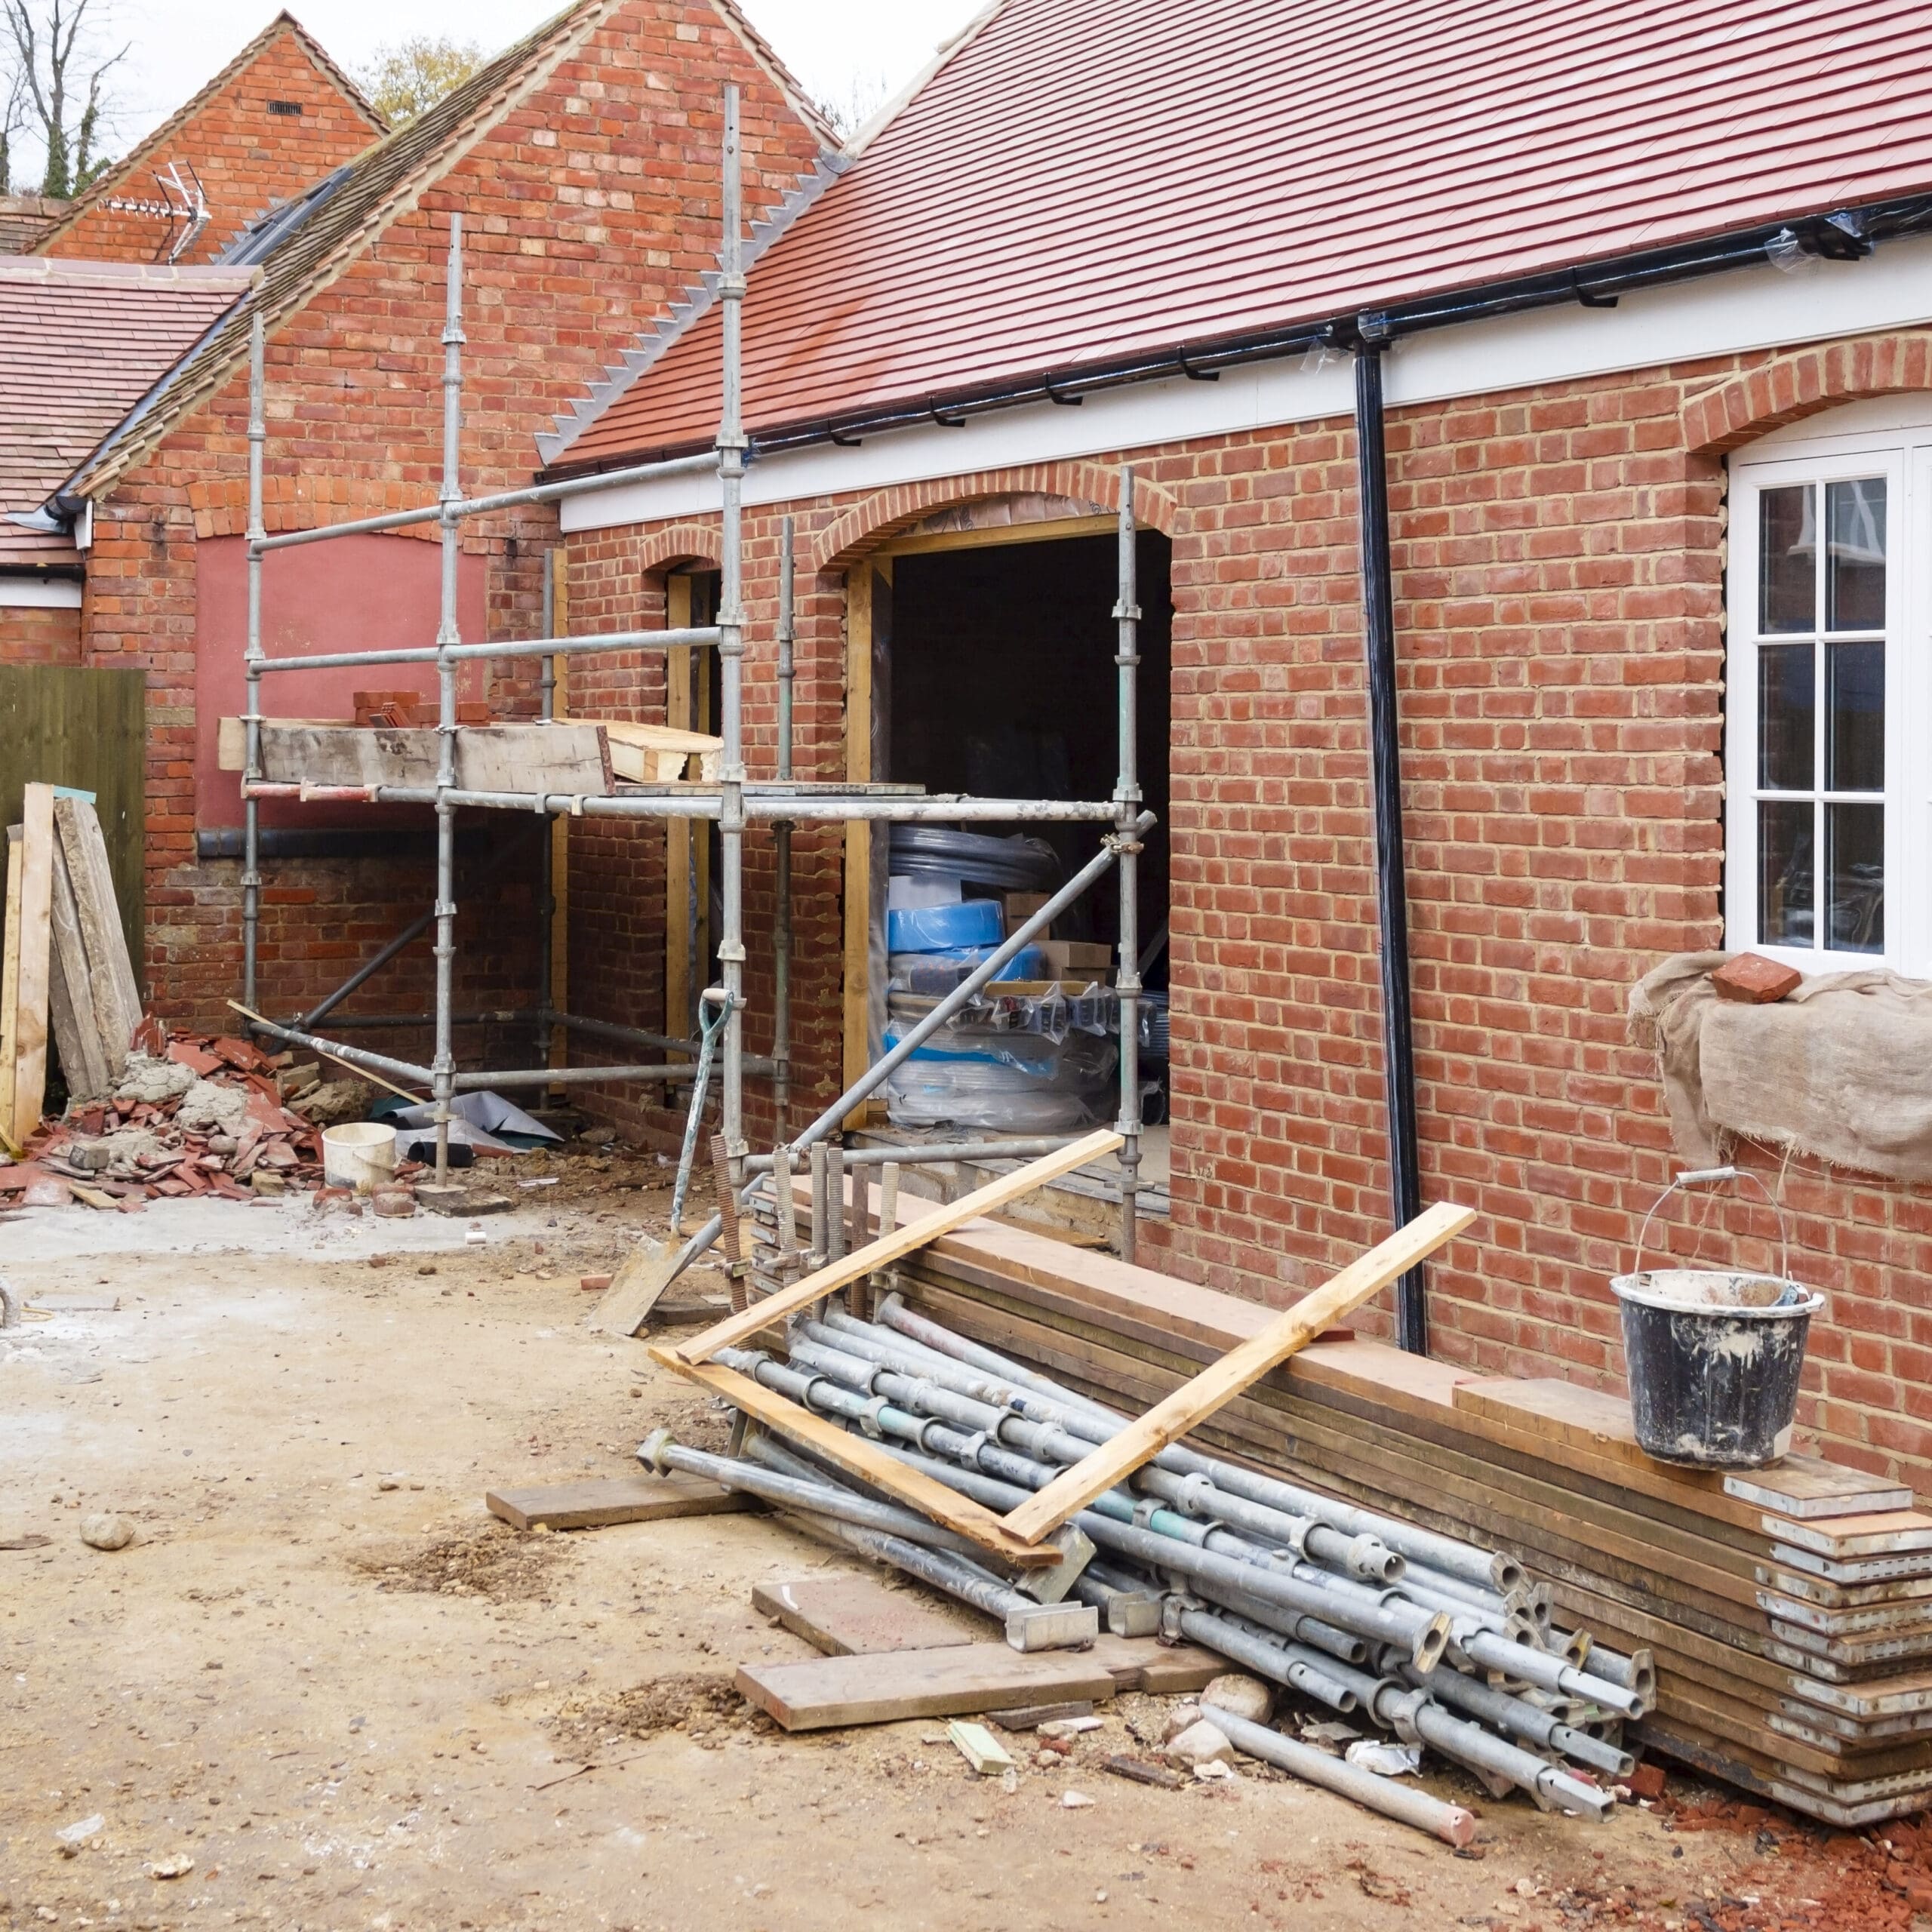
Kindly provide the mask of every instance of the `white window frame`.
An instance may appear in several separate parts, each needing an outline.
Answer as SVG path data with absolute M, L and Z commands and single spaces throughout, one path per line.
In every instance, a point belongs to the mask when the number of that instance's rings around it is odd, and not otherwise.
M 1850 405 L 1764 438 L 1731 457 L 1727 606 L 1725 923 L 1727 948 L 1756 952 L 1812 974 L 1883 967 L 1915 977 L 1932 977 L 1932 548 L 1926 515 L 1932 501 L 1932 396 Z M 1760 494 L 1768 488 L 1883 476 L 1887 485 L 1884 842 L 1885 873 L 1883 951 L 1873 953 L 1759 942 L 1758 807 Z M 1820 851 L 1816 928 L 1826 933 L 1823 852 Z M 1764 644 L 1795 643 L 1815 632 L 1764 635 Z M 1820 684 L 1814 700 L 1822 721 L 1826 697 Z

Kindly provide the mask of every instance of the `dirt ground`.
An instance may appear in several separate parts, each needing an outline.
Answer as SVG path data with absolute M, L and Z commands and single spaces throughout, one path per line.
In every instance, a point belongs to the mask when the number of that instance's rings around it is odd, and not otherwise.
M 1457 1777 L 1428 1782 L 1482 1816 L 1478 1844 L 1464 1854 L 1254 1766 L 1234 1785 L 1168 1792 L 1121 1782 L 1100 1768 L 1151 1700 L 1125 1700 L 1063 1765 L 1024 1767 L 1014 1792 L 975 1779 L 931 1721 L 788 1738 L 731 1691 L 738 1661 L 810 1653 L 751 1609 L 753 1583 L 857 1564 L 768 1519 L 740 1516 L 521 1537 L 487 1516 L 486 1488 L 632 1470 L 637 1440 L 660 1423 L 715 1447 L 725 1425 L 709 1401 L 586 1325 L 581 1273 L 608 1267 L 666 1204 L 656 1164 L 605 1156 L 535 1161 L 521 1171 L 564 1176 L 491 1220 L 386 1222 L 312 1213 L 307 1203 L 161 1202 L 134 1216 L 44 1208 L 0 1223 L 0 1269 L 24 1297 L 119 1299 L 118 1310 L 66 1309 L 0 1334 L 0 1926 L 205 1927 L 233 1924 L 392 1932 L 558 1925 L 644 1928 L 1134 1927 L 1183 1911 L 1198 1925 L 1698 1928 L 1917 1924 L 1884 1847 L 1700 1797 L 1692 1785 L 1598 1827 L 1487 1799 Z M 137 1539 L 116 1553 L 85 1546 L 78 1525 L 97 1511 L 125 1513 Z M 55 1835 L 98 1816 L 100 1827 L 70 1852 Z

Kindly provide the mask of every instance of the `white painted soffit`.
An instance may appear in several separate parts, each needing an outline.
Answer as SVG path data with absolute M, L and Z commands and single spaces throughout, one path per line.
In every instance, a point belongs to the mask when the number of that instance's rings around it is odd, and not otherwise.
M 80 609 L 83 602 L 83 584 L 74 580 L 0 574 L 0 608 L 45 608 Z
M 1795 273 L 1766 265 L 1623 297 L 1616 309 L 1556 307 L 1424 331 L 1400 340 L 1386 361 L 1386 398 L 1392 407 L 1502 393 L 1573 379 L 1663 367 L 1734 353 L 1918 325 L 1932 320 L 1932 237 L 1891 241 L 1861 262 L 1810 261 Z M 927 424 L 866 436 L 857 448 L 817 444 L 758 459 L 745 479 L 747 505 L 784 503 L 975 472 L 1280 427 L 1350 414 L 1353 378 L 1346 357 L 1315 367 L 1299 357 L 1224 369 L 1217 383 L 1172 380 L 1091 392 L 1081 408 L 1029 405 L 971 417 L 963 430 Z M 652 522 L 715 512 L 716 480 L 701 474 L 631 484 L 564 500 L 562 528 L 573 531 Z

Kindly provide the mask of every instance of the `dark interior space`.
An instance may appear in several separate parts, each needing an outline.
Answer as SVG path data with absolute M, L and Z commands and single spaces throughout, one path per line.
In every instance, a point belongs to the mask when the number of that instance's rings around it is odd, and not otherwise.
M 1116 650 L 1117 541 L 1110 534 L 900 555 L 894 561 L 891 605 L 890 687 L 879 677 L 875 700 L 890 703 L 887 778 L 947 790 L 1003 797 L 1105 799 L 1112 796 L 1118 768 Z M 1140 605 L 1138 754 L 1143 795 L 1160 821 L 1148 839 L 1139 877 L 1143 958 L 1164 937 L 1168 914 L 1171 544 L 1161 533 L 1142 531 L 1137 542 L 1138 600 Z M 1054 929 L 1060 937 L 1118 942 L 1118 899 L 1108 885 L 1094 891 Z M 1053 842 L 1069 872 L 1094 854 L 1098 828 L 1083 824 L 1028 828 Z M 1164 946 L 1144 976 L 1151 989 L 1168 984 Z

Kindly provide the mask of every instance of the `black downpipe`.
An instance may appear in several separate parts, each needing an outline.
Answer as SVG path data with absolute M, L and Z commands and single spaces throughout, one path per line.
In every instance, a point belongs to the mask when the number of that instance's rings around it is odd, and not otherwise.
M 1361 567 L 1367 660 L 1387 1112 L 1393 1219 L 1399 1229 L 1422 1212 L 1405 887 L 1399 755 L 1396 645 L 1393 609 L 1380 344 L 1364 338 L 1355 353 Z M 1404 1351 L 1428 1353 L 1427 1285 L 1424 1267 L 1419 1263 L 1400 1278 L 1396 1287 L 1397 1339 Z

